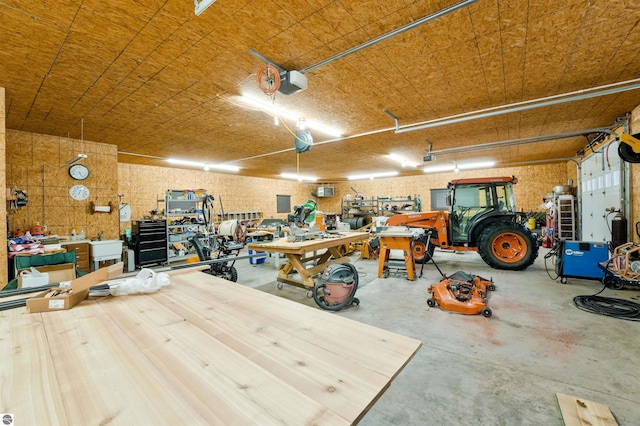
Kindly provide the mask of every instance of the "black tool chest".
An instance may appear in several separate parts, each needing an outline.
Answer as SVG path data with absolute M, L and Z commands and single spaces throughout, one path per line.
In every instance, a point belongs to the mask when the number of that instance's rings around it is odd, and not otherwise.
M 136 268 L 151 264 L 159 264 L 168 262 L 167 241 L 167 227 L 166 220 L 138 220 L 132 222 L 132 239 L 134 244 L 135 260 Z

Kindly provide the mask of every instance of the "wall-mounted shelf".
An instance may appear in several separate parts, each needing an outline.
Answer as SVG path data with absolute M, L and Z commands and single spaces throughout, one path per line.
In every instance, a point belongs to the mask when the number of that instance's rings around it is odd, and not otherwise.
M 215 215 L 216 217 L 215 222 L 218 223 L 228 220 L 251 221 L 263 220 L 263 212 L 257 211 L 244 211 L 242 212 L 227 212 L 223 213 L 219 212 Z

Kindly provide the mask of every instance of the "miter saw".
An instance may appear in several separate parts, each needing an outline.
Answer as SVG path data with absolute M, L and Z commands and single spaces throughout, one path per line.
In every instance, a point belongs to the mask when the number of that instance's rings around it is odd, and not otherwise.
M 295 242 L 319 238 L 323 238 L 321 234 L 317 232 L 310 232 L 306 229 L 301 229 L 306 226 L 307 226 L 315 221 L 316 207 L 316 202 L 313 200 L 308 200 L 303 204 L 294 206 L 293 212 L 287 215 L 287 220 L 290 230 L 287 240 L 290 242 Z
M 304 226 L 314 221 L 315 220 L 316 202 L 313 200 L 308 200 L 303 204 L 294 206 L 293 213 L 288 214 L 287 221 L 290 225 L 294 225 L 300 227 Z

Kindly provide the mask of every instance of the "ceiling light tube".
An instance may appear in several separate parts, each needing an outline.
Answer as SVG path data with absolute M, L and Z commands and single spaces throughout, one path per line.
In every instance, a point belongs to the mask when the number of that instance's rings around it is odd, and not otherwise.
M 346 178 L 349 180 L 360 180 L 373 179 L 378 178 L 393 177 L 398 175 L 398 171 L 390 171 L 388 172 L 382 172 L 367 174 L 363 174 L 351 175 Z
M 313 129 L 334 137 L 340 137 L 342 136 L 341 132 L 336 129 L 328 127 L 315 121 L 306 119 L 295 114 L 272 105 L 242 94 L 241 99 L 248 104 L 254 107 L 256 107 L 273 116 L 282 119 L 288 119 L 297 123 L 304 121 L 304 125 L 308 128 Z
M 202 162 L 198 162 L 189 160 L 174 159 L 170 158 L 166 160 L 169 164 L 179 165 L 193 167 L 203 168 L 207 166 L 207 164 Z
M 206 169 L 212 169 L 225 171 L 238 172 L 241 168 L 238 166 L 227 164 L 207 164 Z
M 428 166 L 423 168 L 423 172 L 428 173 L 437 173 L 441 172 L 454 171 L 456 165 L 452 164 L 440 164 L 442 165 L 438 165 Z
M 304 181 L 316 182 L 317 181 L 317 177 L 302 175 L 291 173 L 281 173 L 280 175 L 281 177 L 286 179 L 297 180 L 301 182 Z
M 203 1 L 194 0 L 195 9 L 194 12 L 196 16 L 198 16 L 203 12 L 217 0 L 201 0 Z
M 490 168 L 494 166 L 495 166 L 495 162 L 491 161 L 483 161 L 485 162 L 467 163 L 462 163 L 457 165 L 459 170 L 479 169 Z

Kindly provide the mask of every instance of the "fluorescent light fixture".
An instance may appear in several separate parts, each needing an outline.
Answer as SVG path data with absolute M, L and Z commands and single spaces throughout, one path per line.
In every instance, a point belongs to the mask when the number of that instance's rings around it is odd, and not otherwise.
M 203 168 L 207 166 L 207 164 L 206 163 L 187 160 L 173 159 L 172 160 L 171 158 L 166 160 L 168 163 L 176 165 L 180 165 L 194 167 Z
M 301 182 L 304 181 L 308 181 L 315 182 L 317 181 L 317 177 L 302 175 L 291 173 L 282 173 L 279 175 L 283 178 L 288 179 L 297 180 Z
M 195 15 L 198 16 L 203 12 L 217 0 L 201 0 L 203 1 L 194 0 L 195 10 Z
M 466 163 L 462 164 L 458 164 L 458 168 L 461 170 L 475 169 L 479 169 L 490 168 L 495 166 L 495 162 L 491 161 L 484 161 L 486 162 Z
M 346 178 L 349 180 L 360 180 L 373 179 L 378 178 L 393 177 L 398 175 L 398 171 L 392 171 L 388 172 L 383 172 L 368 174 L 351 175 Z
M 418 163 L 412 162 L 408 160 L 402 156 L 398 154 L 393 153 L 388 155 L 391 159 L 402 165 L 402 167 L 409 167 L 413 168 L 418 167 Z
M 453 164 L 444 164 L 440 165 L 435 165 L 422 168 L 425 173 L 436 173 L 441 172 L 454 171 L 455 165 Z
M 432 173 L 447 172 L 463 170 L 479 169 L 490 168 L 495 166 L 495 162 L 491 161 L 485 161 L 483 162 L 461 163 L 454 162 L 449 164 L 444 164 L 428 166 L 423 168 L 424 173 Z
M 272 105 L 250 97 L 243 95 L 240 97 L 244 102 L 260 109 L 269 114 L 281 119 L 287 119 L 296 122 L 296 126 L 303 121 L 306 128 L 314 129 L 334 137 L 341 137 L 342 135 L 340 131 L 326 126 L 315 121 L 306 119 L 295 114 Z
M 207 164 L 206 169 L 212 169 L 225 171 L 229 171 L 236 172 L 240 170 L 240 167 L 238 166 L 227 164 Z
M 225 171 L 229 171 L 236 172 L 240 170 L 240 167 L 234 165 L 224 164 L 209 164 L 202 162 L 192 161 L 190 160 L 172 159 L 171 158 L 166 160 L 169 164 L 180 165 L 190 167 L 201 168 L 206 171 L 213 169 Z

